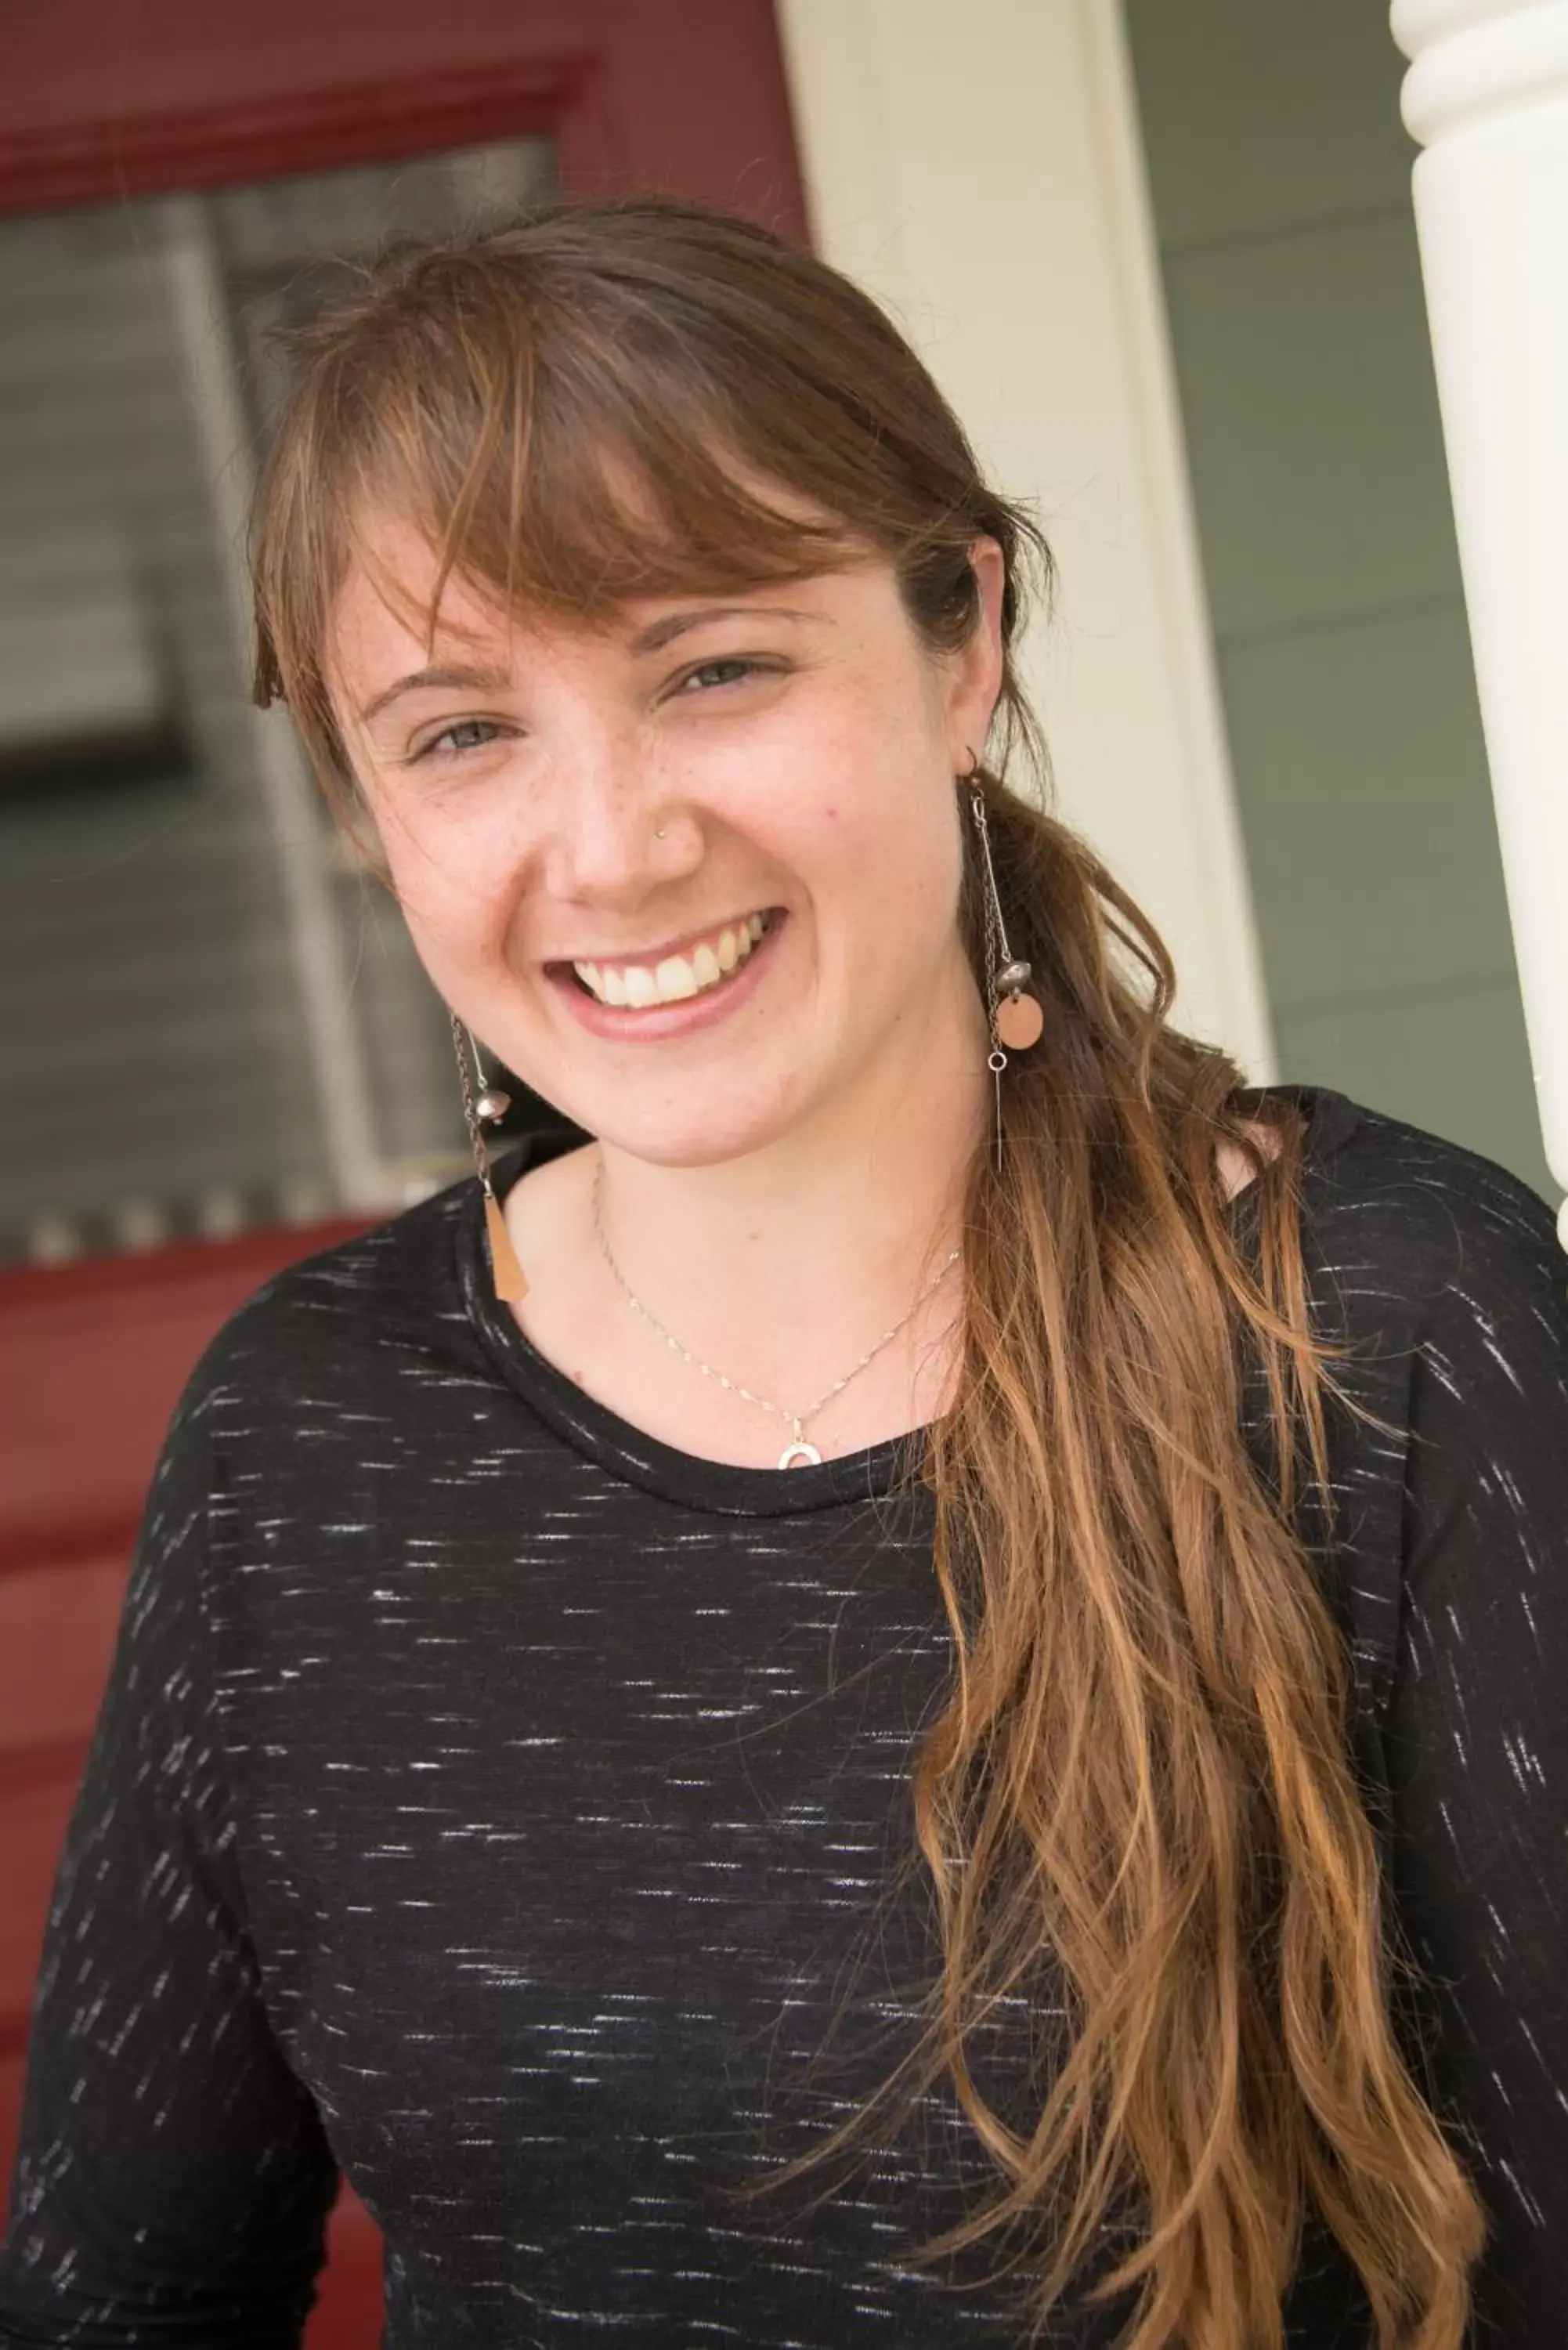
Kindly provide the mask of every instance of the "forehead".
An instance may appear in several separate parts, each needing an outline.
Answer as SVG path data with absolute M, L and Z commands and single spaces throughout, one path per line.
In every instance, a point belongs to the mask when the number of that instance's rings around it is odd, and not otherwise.
M 492 649 L 516 632 L 520 617 L 461 573 L 452 572 L 442 581 L 440 554 L 428 536 L 409 518 L 394 512 L 378 512 L 358 518 L 327 617 L 327 665 L 330 673 L 424 651 L 432 641 L 449 640 L 469 651 L 478 645 Z M 441 602 L 431 629 L 432 603 L 439 587 Z
M 800 617 L 838 618 L 884 578 L 896 598 L 892 564 L 870 547 L 858 548 L 832 568 L 784 581 L 715 584 L 628 600 L 592 617 L 510 606 L 499 592 L 454 569 L 442 577 L 441 556 L 427 533 L 406 515 L 389 509 L 364 515 L 354 528 L 343 572 L 328 608 L 324 667 L 330 688 L 348 693 L 381 684 L 384 673 L 415 670 L 441 651 L 471 663 L 509 667 L 522 644 L 533 649 L 628 643 L 662 614 L 691 605 L 789 607 Z

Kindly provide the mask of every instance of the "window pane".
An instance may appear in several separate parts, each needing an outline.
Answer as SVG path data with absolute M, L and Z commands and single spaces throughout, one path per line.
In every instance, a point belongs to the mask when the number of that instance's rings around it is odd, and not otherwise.
M 47 1255 L 323 1210 L 354 1191 L 396 1202 L 406 1185 L 465 1163 L 445 1018 L 379 886 L 354 870 L 300 775 L 282 718 L 263 721 L 247 706 L 236 525 L 277 382 L 265 329 L 305 312 L 390 234 L 439 233 L 551 192 L 555 168 L 548 140 L 0 223 L 0 1253 Z

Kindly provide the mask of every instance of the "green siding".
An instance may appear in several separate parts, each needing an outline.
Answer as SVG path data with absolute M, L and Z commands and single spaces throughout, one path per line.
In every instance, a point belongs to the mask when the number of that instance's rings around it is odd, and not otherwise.
M 1324 1082 L 1496 1158 L 1555 1199 L 1541 1143 L 1469 658 L 1409 197 L 1412 148 L 1397 115 L 1402 63 L 1376 0 L 1126 0 L 1127 18 L 1225 712 L 1283 1076 Z
M 1165 256 L 1165 278 L 1215 627 L 1222 639 L 1380 611 L 1460 588 L 1413 227 L 1401 213 L 1179 251 Z
M 1513 983 L 1513 956 L 1461 609 L 1448 602 L 1224 645 L 1220 672 L 1234 759 L 1249 779 L 1252 881 L 1268 904 L 1272 997 L 1281 1016 L 1433 987 Z

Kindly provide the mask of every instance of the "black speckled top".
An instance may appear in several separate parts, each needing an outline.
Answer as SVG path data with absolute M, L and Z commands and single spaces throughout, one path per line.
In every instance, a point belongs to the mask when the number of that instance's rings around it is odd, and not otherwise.
M 923 1495 L 888 1496 L 896 1443 L 793 1473 L 711 1464 L 644 1438 L 536 1356 L 492 1295 L 472 1182 L 277 1277 L 229 1324 L 194 1374 L 157 1471 L 111 1678 L 59 1878 L 35 2016 L 20 2163 L 0 2276 L 0 2345 L 276 2350 L 297 2342 L 339 2168 L 386 2230 L 389 2350 L 563 2350 L 587 2343 L 926 2349 L 1023 2339 L 1009 2294 L 976 2266 L 925 2272 L 909 2257 L 986 2177 L 943 2095 L 934 2094 L 826 2198 L 738 2192 L 850 2108 L 898 2054 L 934 1955 L 922 1881 L 909 1870 L 909 1764 L 947 1672 Z M 1394 1441 L 1334 1414 L 1337 1538 L 1320 1553 L 1356 1659 L 1360 1753 L 1404 1931 L 1434 1984 L 1416 2054 L 1494 2219 L 1474 2340 L 1505 2350 L 1555 2350 L 1568 2336 L 1568 1877 L 1563 1802 L 1568 1784 L 1568 1274 L 1545 1203 L 1492 1163 L 1320 1088 L 1294 1088 L 1312 1111 L 1305 1239 L 1318 1326 L 1361 1341 L 1353 1388 L 1403 1432 Z M 1286 2316 L 1293 2345 L 1365 2350 L 1372 2336 L 1358 2289 L 1333 2243 L 1310 2226 Z M 1126 2311 L 1064 2307 L 1050 2343 L 1108 2345 Z

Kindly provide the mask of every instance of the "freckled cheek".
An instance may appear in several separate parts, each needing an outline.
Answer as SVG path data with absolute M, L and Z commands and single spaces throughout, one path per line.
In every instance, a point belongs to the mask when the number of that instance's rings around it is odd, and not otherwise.
M 805 811 L 788 843 L 778 843 L 780 861 L 805 889 L 819 968 L 861 1006 L 914 986 L 952 922 L 960 868 L 951 827 L 929 809 L 923 814 L 856 795 L 853 786 L 819 796 Z
M 779 828 L 811 836 L 830 826 L 836 848 L 852 842 L 869 843 L 889 821 L 900 794 L 900 775 L 907 764 L 899 743 L 890 739 L 886 716 L 854 702 L 807 726 L 782 730 L 768 745 L 747 789 L 747 797 L 769 811 Z
M 460 828 L 405 826 L 382 828 L 391 884 L 421 959 L 440 984 L 439 972 L 472 971 L 505 962 L 521 887 L 514 857 Z
M 940 888 L 947 869 L 956 862 L 950 786 L 943 772 L 930 773 L 930 749 L 922 742 L 889 741 L 871 745 L 859 734 L 811 769 L 812 789 L 803 794 L 798 775 L 784 806 L 793 806 L 788 828 L 802 866 L 814 865 L 826 875 L 844 875 L 862 889 L 869 874 L 877 874 L 890 888 L 895 882 Z

